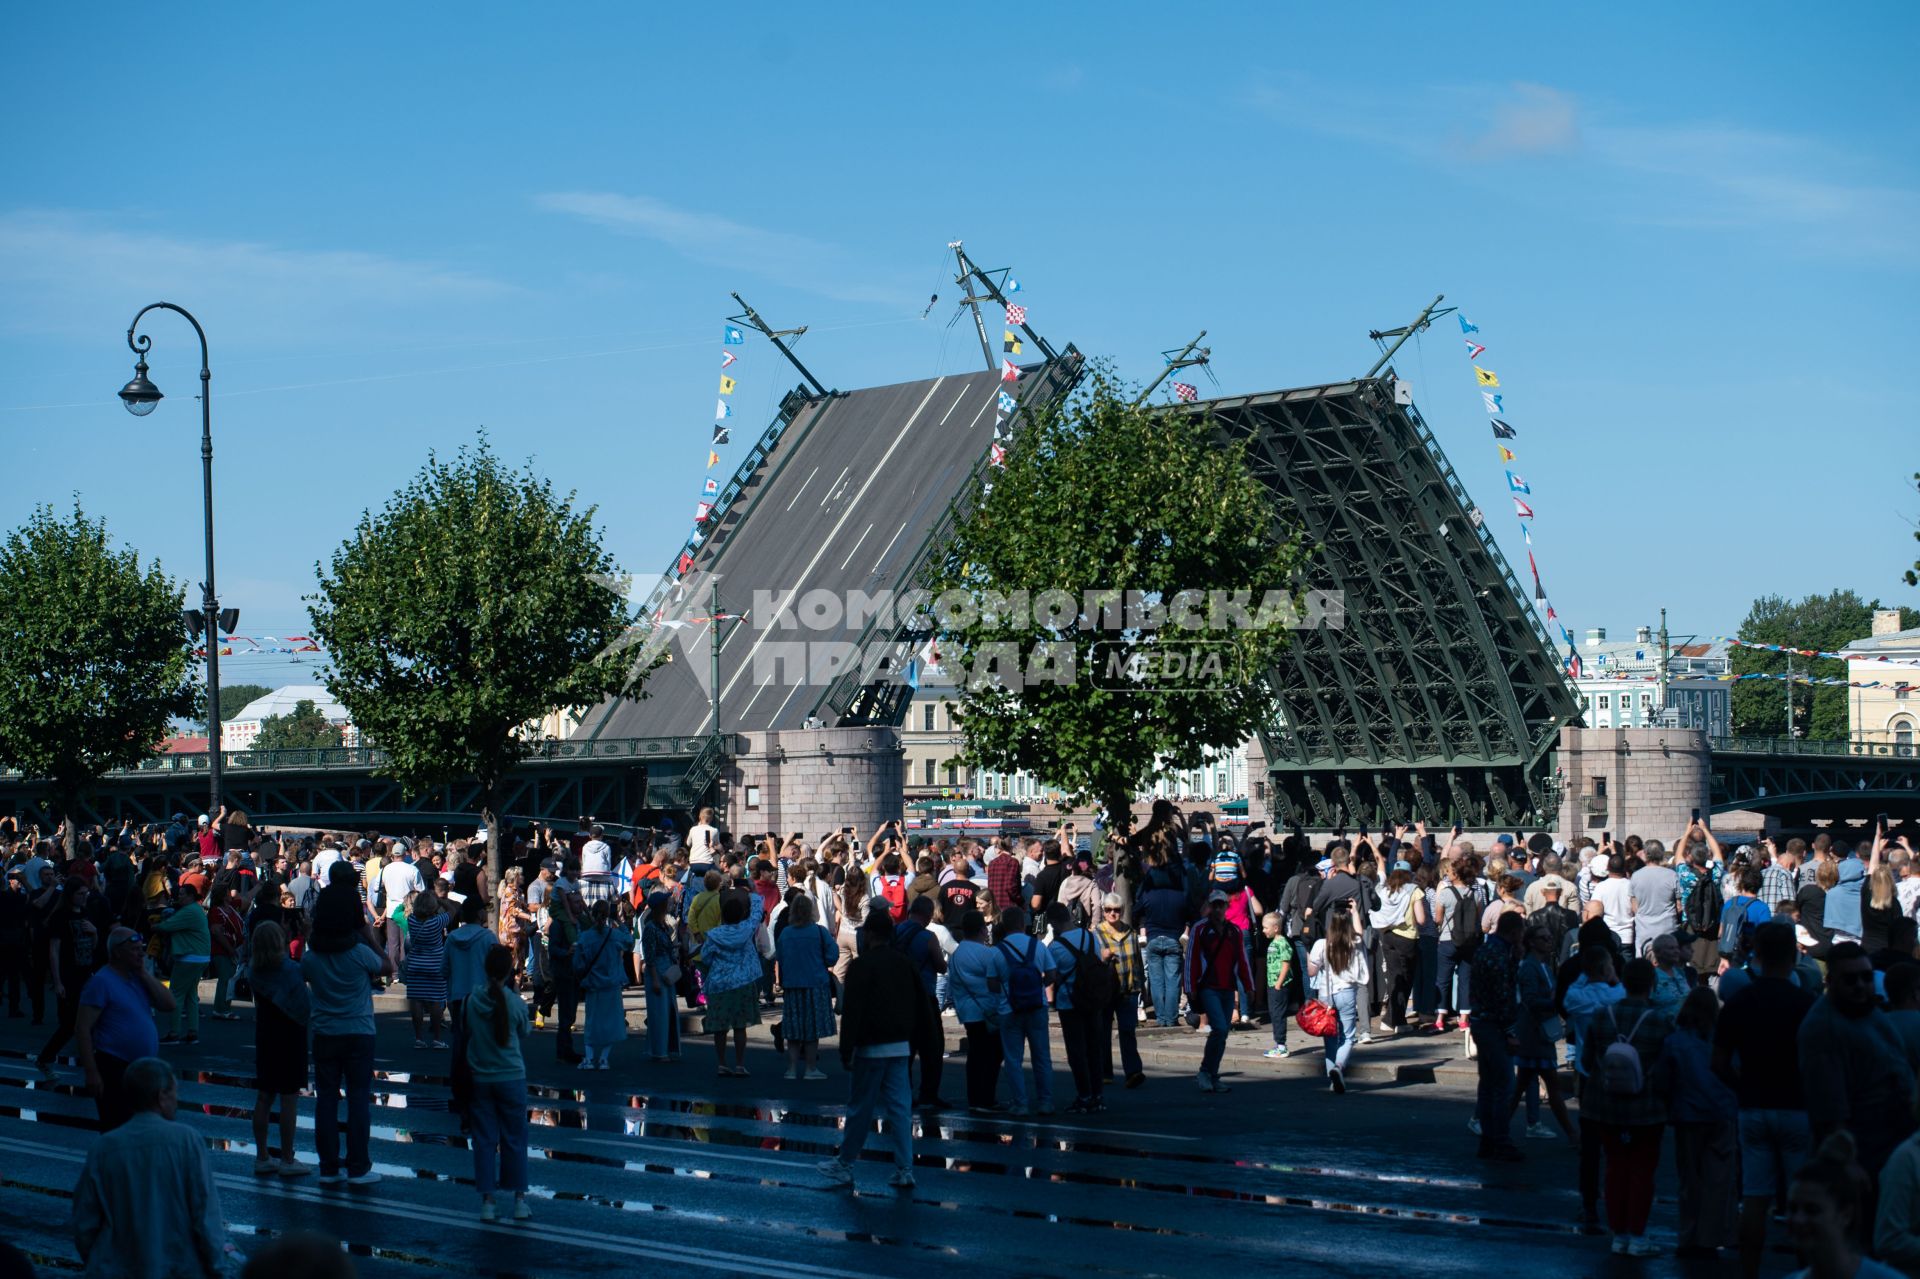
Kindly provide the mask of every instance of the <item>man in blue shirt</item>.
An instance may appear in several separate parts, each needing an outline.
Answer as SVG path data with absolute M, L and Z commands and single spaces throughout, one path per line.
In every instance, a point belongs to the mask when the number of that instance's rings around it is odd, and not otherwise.
M 937 978 L 947 969 L 944 951 L 931 929 L 936 903 L 933 896 L 920 896 L 908 906 L 907 919 L 895 927 L 894 946 L 906 954 L 911 961 L 929 1003 L 934 1004 L 930 1035 L 924 1035 L 912 1045 L 913 1055 L 919 1059 L 921 1084 L 915 1108 L 924 1111 L 937 1111 L 949 1108 L 939 1095 L 943 1069 L 944 1037 L 936 1001 Z
M 1076 1006 L 1073 996 L 1081 964 L 1094 965 L 1104 963 L 1104 949 L 1096 936 L 1083 926 L 1074 926 L 1071 909 L 1057 902 L 1046 915 L 1056 939 L 1047 948 L 1053 963 L 1053 990 L 1054 1004 L 1076 1090 L 1076 1099 L 1068 1108 L 1068 1113 L 1095 1113 L 1104 1111 L 1102 1061 L 1103 1010 Z
M 84 1072 L 87 1092 L 95 1098 L 102 1132 L 110 1131 L 132 1118 L 133 1108 L 121 1083 L 128 1067 L 134 1061 L 155 1056 L 159 1050 L 158 1033 L 152 1018 L 152 1011 L 172 1012 L 176 1001 L 168 988 L 144 968 L 144 939 L 131 928 L 116 925 L 108 935 L 108 964 L 89 978 L 80 993 L 74 1033 L 78 1058 Z

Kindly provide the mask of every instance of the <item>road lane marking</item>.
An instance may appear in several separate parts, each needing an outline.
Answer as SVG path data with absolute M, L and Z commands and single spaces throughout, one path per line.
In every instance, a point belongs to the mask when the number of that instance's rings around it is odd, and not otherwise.
M 812 478 L 818 473 L 818 466 L 816 466 L 806 479 L 799 487 L 785 509 L 791 511 L 799 497 L 810 483 Z

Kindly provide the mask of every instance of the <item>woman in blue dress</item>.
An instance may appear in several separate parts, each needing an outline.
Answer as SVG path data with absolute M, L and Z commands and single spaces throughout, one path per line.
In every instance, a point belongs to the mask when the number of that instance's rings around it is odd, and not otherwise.
M 789 905 L 776 939 L 779 979 L 783 994 L 783 1024 L 791 1077 L 812 1080 L 828 1078 L 817 1066 L 819 1041 L 836 1033 L 831 990 L 831 968 L 838 958 L 838 941 L 815 920 L 815 906 L 811 897 L 799 896 Z
M 627 1037 L 623 998 L 626 976 L 625 957 L 634 945 L 631 934 L 611 922 L 613 901 L 607 898 L 592 904 L 591 927 L 581 935 L 573 948 L 573 961 L 584 997 L 585 1015 L 585 1054 L 579 1066 L 583 1070 L 610 1070 L 608 1057 L 613 1047 Z
M 403 973 L 417 1048 L 426 1048 L 429 1042 L 422 1036 L 423 1020 L 430 1025 L 433 1048 L 444 1049 L 449 1046 L 442 1038 L 442 1022 L 448 997 L 446 940 L 448 928 L 448 915 L 437 894 L 430 889 L 413 894 L 407 904 L 405 962 Z

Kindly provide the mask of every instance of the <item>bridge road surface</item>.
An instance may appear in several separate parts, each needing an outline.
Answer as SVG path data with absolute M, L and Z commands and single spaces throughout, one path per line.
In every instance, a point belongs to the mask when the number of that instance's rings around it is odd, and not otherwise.
M 827 590 L 843 603 L 850 592 L 895 589 L 913 554 L 992 444 L 996 399 L 1003 386 L 1029 401 L 1060 375 L 1039 365 L 1014 386 L 986 371 L 854 391 L 806 405 L 783 434 L 696 561 L 698 571 L 717 574 L 723 614 L 748 614 L 744 623 L 724 626 L 720 653 L 721 725 L 727 732 L 800 728 L 829 683 L 756 683 L 755 656 L 770 658 L 780 642 L 857 640 L 862 628 L 843 625 L 819 631 L 770 627 L 754 606 L 757 589 L 784 603 L 813 588 Z M 711 717 L 709 622 L 701 620 L 676 632 L 672 661 L 649 677 L 646 699 L 603 706 L 590 719 L 590 732 L 610 738 L 682 735 L 702 731 Z M 704 593 L 679 608 L 688 616 L 704 619 L 709 611 Z
M 847 1083 L 831 1045 L 822 1055 L 827 1082 L 783 1080 L 763 1031 L 752 1033 L 748 1078 L 716 1078 L 706 1042 L 688 1038 L 683 1062 L 650 1064 L 638 1036 L 615 1049 L 612 1071 L 587 1073 L 554 1064 L 551 1030 L 529 1038 L 532 1222 L 479 1222 L 470 1154 L 448 1109 L 447 1053 L 414 1049 L 399 998 L 379 996 L 372 1153 L 381 1183 L 359 1189 L 251 1176 L 252 1008 L 240 1003 L 241 1023 L 203 1023 L 201 1044 L 162 1050 L 182 1074 L 180 1118 L 207 1141 L 233 1245 L 243 1253 L 274 1233 L 311 1228 L 345 1240 L 362 1276 L 754 1275 L 778 1279 L 903 1275 L 1196 1276 L 1312 1274 L 1370 1279 L 1719 1273 L 1609 1256 L 1606 1239 L 1577 1235 L 1576 1155 L 1565 1141 L 1526 1141 L 1528 1163 L 1490 1166 L 1471 1159 L 1470 1084 L 1396 1084 L 1381 1070 L 1335 1099 L 1319 1079 L 1317 1045 L 1283 1064 L 1259 1061 L 1253 1032 L 1235 1033 L 1224 1097 L 1198 1093 L 1188 1065 L 1150 1059 L 1143 1088 L 1110 1090 L 1107 1114 L 1026 1120 L 972 1118 L 958 1111 L 916 1121 L 914 1190 L 889 1190 L 885 1157 L 870 1143 L 854 1192 L 825 1187 L 813 1164 L 836 1149 Z M 0 1017 L 0 1232 L 49 1276 L 78 1267 L 67 1220 L 74 1186 L 95 1133 L 70 1049 L 51 1084 L 39 1082 L 30 1059 L 45 1030 Z M 1665 1155 L 1652 1233 L 1672 1245 L 1671 1157 Z M 311 1100 L 302 1104 L 298 1158 L 314 1166 Z M 958 1097 L 962 1063 L 949 1061 L 943 1091 Z M 1197 1056 L 1199 1038 L 1174 1031 L 1178 1050 Z M 638 1033 L 642 1014 L 633 998 L 628 1019 Z M 1789 1268 L 1770 1255 L 1768 1274 Z

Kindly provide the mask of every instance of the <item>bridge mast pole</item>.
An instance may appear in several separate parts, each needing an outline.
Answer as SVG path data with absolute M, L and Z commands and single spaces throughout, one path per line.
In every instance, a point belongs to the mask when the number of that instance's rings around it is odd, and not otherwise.
M 790 348 L 780 340 L 784 337 L 798 337 L 807 331 L 806 326 L 784 330 L 773 330 L 737 292 L 731 292 L 731 296 L 743 309 L 743 315 L 731 317 L 731 322 L 747 324 L 767 337 L 775 348 L 793 365 L 819 396 L 826 397 L 830 392 L 798 359 Z
M 1186 347 L 1177 353 L 1167 352 L 1162 353 L 1166 360 L 1166 365 L 1157 377 L 1145 388 L 1134 402 L 1134 407 L 1141 406 L 1166 378 L 1178 369 L 1196 366 L 1208 366 L 1210 359 L 1210 348 L 1201 348 L 1197 356 L 1192 353 L 1207 333 L 1203 329 L 1197 337 L 1188 343 Z
M 1436 309 L 1444 298 L 1443 294 L 1435 297 L 1412 324 L 1404 327 L 1370 332 L 1369 338 L 1377 342 L 1390 337 L 1397 339 L 1362 378 L 1371 378 L 1383 369 L 1408 338 L 1430 327 L 1432 320 L 1453 312 L 1458 308 Z

